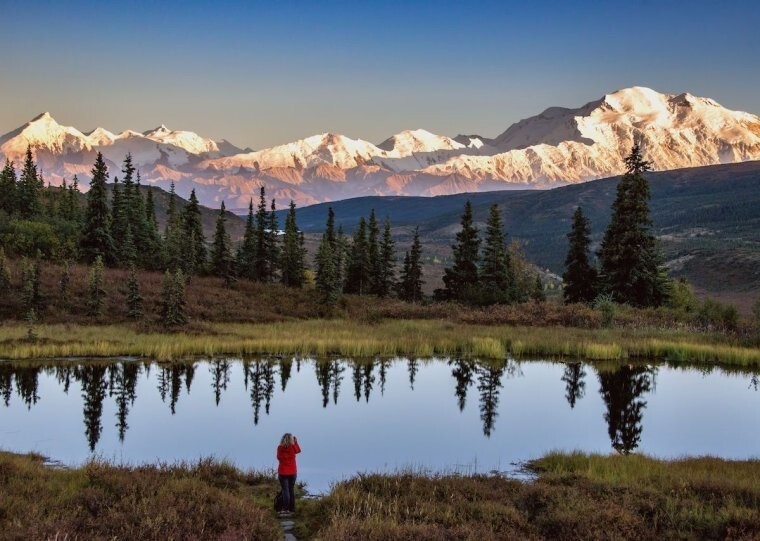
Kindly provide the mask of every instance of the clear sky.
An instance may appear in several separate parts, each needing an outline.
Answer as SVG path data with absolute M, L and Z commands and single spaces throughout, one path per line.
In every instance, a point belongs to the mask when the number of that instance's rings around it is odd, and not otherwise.
M 377 142 L 404 129 L 421 128 L 450 136 L 466 132 L 495 137 L 512 123 L 554 105 L 576 107 L 622 87 L 641 85 L 667 92 L 686 91 L 713 98 L 727 107 L 760 114 L 760 1 L 702 1 L 653 0 L 603 1 L 344 1 L 316 0 L 264 2 L 224 1 L 16 1 L 0 0 L 0 134 L 12 130 L 46 109 L 60 122 L 87 131 L 100 126 L 115 132 L 128 128 L 143 131 L 163 124 L 257 149 L 328 131 Z

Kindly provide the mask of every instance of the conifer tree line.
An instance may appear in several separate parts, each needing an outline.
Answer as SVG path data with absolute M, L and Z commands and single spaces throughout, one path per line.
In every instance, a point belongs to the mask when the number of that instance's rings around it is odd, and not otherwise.
M 335 214 L 330 206 L 328 213 L 325 229 L 320 241 L 314 262 L 316 288 L 323 303 L 336 304 L 343 293 L 387 297 L 396 294 L 400 299 L 410 302 L 418 302 L 423 299 L 422 252 L 418 230 L 416 230 L 411 248 L 406 254 L 400 275 L 397 279 L 396 249 L 388 217 L 384 220 L 381 227 L 373 208 L 367 218 L 361 217 L 355 232 L 349 240 L 341 226 L 335 229 Z
M 573 216 L 571 230 L 568 234 L 569 247 L 565 262 L 564 281 L 564 299 L 566 303 L 590 303 L 599 295 L 606 295 L 616 302 L 638 307 L 655 307 L 663 305 L 668 299 L 671 285 L 663 266 L 656 240 L 651 231 L 652 224 L 649 208 L 650 189 L 645 173 L 651 170 L 650 164 L 643 157 L 639 145 L 634 145 L 630 153 L 625 159 L 626 171 L 622 176 L 617 186 L 616 196 L 611 209 L 611 220 L 605 232 L 598 252 L 599 268 L 594 265 L 591 259 L 590 221 L 584 216 L 581 206 L 577 208 Z
M 159 231 L 152 189 L 141 190 L 140 176 L 129 153 L 125 156 L 119 177 L 114 175 L 109 197 L 109 171 L 101 152 L 96 156 L 85 206 L 80 205 L 79 183 L 76 175 L 70 184 L 65 181 L 60 188 L 46 188 L 29 146 L 20 175 L 12 162 L 7 161 L 0 175 L 0 227 L 9 234 L 3 238 L 15 240 L 6 248 L 21 255 L 32 244 L 42 245 L 45 258 L 63 261 L 76 260 L 93 265 L 100 258 L 105 266 L 154 270 L 182 271 L 185 277 L 208 274 L 220 277 L 228 284 L 239 277 L 264 282 L 280 282 L 293 288 L 304 285 L 306 266 L 303 236 L 296 224 L 295 204 L 291 203 L 285 226 L 284 235 L 280 235 L 274 199 L 268 206 L 264 187 L 261 188 L 259 204 L 255 211 L 251 200 L 244 237 L 238 246 L 233 245 L 227 232 L 224 202 L 210 244 L 204 235 L 200 205 L 194 189 L 183 209 L 179 207 L 173 183 L 170 190 L 166 225 L 163 231 Z
M 440 300 L 447 300 L 476 305 L 511 304 L 526 301 L 530 299 L 543 300 L 543 286 L 539 275 L 531 271 L 523 261 L 516 246 L 507 245 L 501 213 L 498 204 L 491 205 L 486 225 L 485 236 L 481 239 L 479 230 L 475 224 L 472 204 L 467 200 L 460 222 L 461 228 L 457 234 L 452 248 L 453 256 L 453 265 L 444 269 L 444 287 L 435 291 L 435 297 Z

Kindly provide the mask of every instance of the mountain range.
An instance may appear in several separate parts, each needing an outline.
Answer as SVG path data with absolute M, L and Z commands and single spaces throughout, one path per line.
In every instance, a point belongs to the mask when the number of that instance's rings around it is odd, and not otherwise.
M 639 86 L 615 91 L 578 108 L 551 107 L 540 114 L 515 123 L 494 139 L 476 135 L 442 136 L 420 129 L 402 131 L 377 144 L 328 132 L 262 150 L 241 149 L 225 140 L 215 141 L 189 131 L 174 131 L 163 126 L 144 132 L 128 130 L 115 134 L 101 127 L 87 133 L 58 123 L 46 112 L 0 138 L 0 157 L 19 163 L 28 145 L 32 146 L 46 182 L 56 185 L 77 175 L 81 186 L 86 188 L 96 152 L 102 152 L 112 174 L 118 176 L 125 153 L 130 152 L 144 182 L 167 188 L 174 181 L 178 193 L 186 197 L 194 187 L 202 204 L 217 208 L 224 199 L 228 208 L 245 208 L 251 197 L 257 197 L 261 185 L 282 207 L 292 199 L 300 206 L 367 195 L 431 196 L 507 189 L 548 188 L 617 175 L 623 168 L 622 158 L 637 141 L 656 171 L 760 159 L 760 116 L 727 109 L 711 99 L 685 94 L 664 94 Z

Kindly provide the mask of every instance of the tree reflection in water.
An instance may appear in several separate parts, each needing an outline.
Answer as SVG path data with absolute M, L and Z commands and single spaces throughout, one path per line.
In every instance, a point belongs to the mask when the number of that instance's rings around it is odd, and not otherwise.
M 0 398 L 6 407 L 10 407 L 15 393 L 25 408 L 31 410 L 40 400 L 40 372 L 44 373 L 67 394 L 73 381 L 80 383 L 85 438 L 90 450 L 94 451 L 102 435 L 103 402 L 107 396 L 113 399 L 118 440 L 123 442 L 129 427 L 128 418 L 137 398 L 138 385 L 142 379 L 156 389 L 172 414 L 176 412 L 183 391 L 190 395 L 197 362 L 158 363 L 127 361 L 116 362 L 86 361 L 78 362 L 0 362 Z M 297 372 L 302 362 L 313 362 L 323 408 L 331 402 L 337 406 L 344 372 L 350 368 L 355 400 L 368 402 L 377 387 L 383 396 L 391 370 L 396 378 L 408 378 L 409 388 L 414 389 L 422 360 L 417 358 L 373 359 L 365 362 L 342 359 L 266 359 L 244 360 L 239 363 L 228 360 L 207 360 L 215 404 L 219 404 L 222 396 L 229 386 L 233 366 L 242 368 L 243 384 L 249 396 L 253 414 L 253 425 L 257 426 L 263 415 L 269 415 L 279 374 L 279 384 L 284 393 L 294 364 Z M 648 366 L 624 365 L 611 370 L 596 369 L 611 446 L 622 453 L 630 453 L 640 445 L 643 430 L 642 426 L 647 394 L 654 391 L 656 369 Z M 512 360 L 497 362 L 480 362 L 468 359 L 456 358 L 447 361 L 454 383 L 454 394 L 459 412 L 466 412 L 468 391 L 473 387 L 477 388 L 478 410 L 484 436 L 489 438 L 495 429 L 503 383 L 506 378 L 521 374 L 519 363 Z M 562 375 L 567 403 L 573 408 L 583 398 L 587 388 L 585 379 L 590 365 L 573 363 L 564 365 Z M 749 388 L 757 390 L 759 386 L 758 374 L 745 372 L 750 379 Z M 151 368 L 154 364 L 156 371 L 151 379 Z
M 612 447 L 621 453 L 628 454 L 638 447 L 643 429 L 642 425 L 643 411 L 647 403 L 643 396 L 653 389 L 656 369 L 646 366 L 637 366 L 625 365 L 614 371 L 599 370 L 598 376 L 600 383 L 600 393 L 606 406 L 606 412 L 604 417 L 608 424 L 608 433 L 611 441 Z

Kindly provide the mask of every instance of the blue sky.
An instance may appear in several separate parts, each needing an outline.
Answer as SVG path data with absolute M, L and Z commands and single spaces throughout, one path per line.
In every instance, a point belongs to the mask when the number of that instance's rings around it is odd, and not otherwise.
M 163 123 L 174 129 L 188 129 L 216 139 L 224 137 L 238 145 L 260 148 L 327 131 L 378 142 L 403 129 L 421 127 L 441 134 L 476 133 L 495 137 L 512 123 L 554 105 L 577 106 L 622 87 L 641 85 L 668 92 L 686 91 L 713 98 L 729 108 L 760 113 L 760 2 L 641 1 L 471 2 L 394 1 L 172 2 L 14 2 L 0 0 L 0 98 L 0 134 L 8 131 L 48 109 L 59 122 L 89 130 L 99 125 L 116 132 L 129 128 L 144 131 Z

